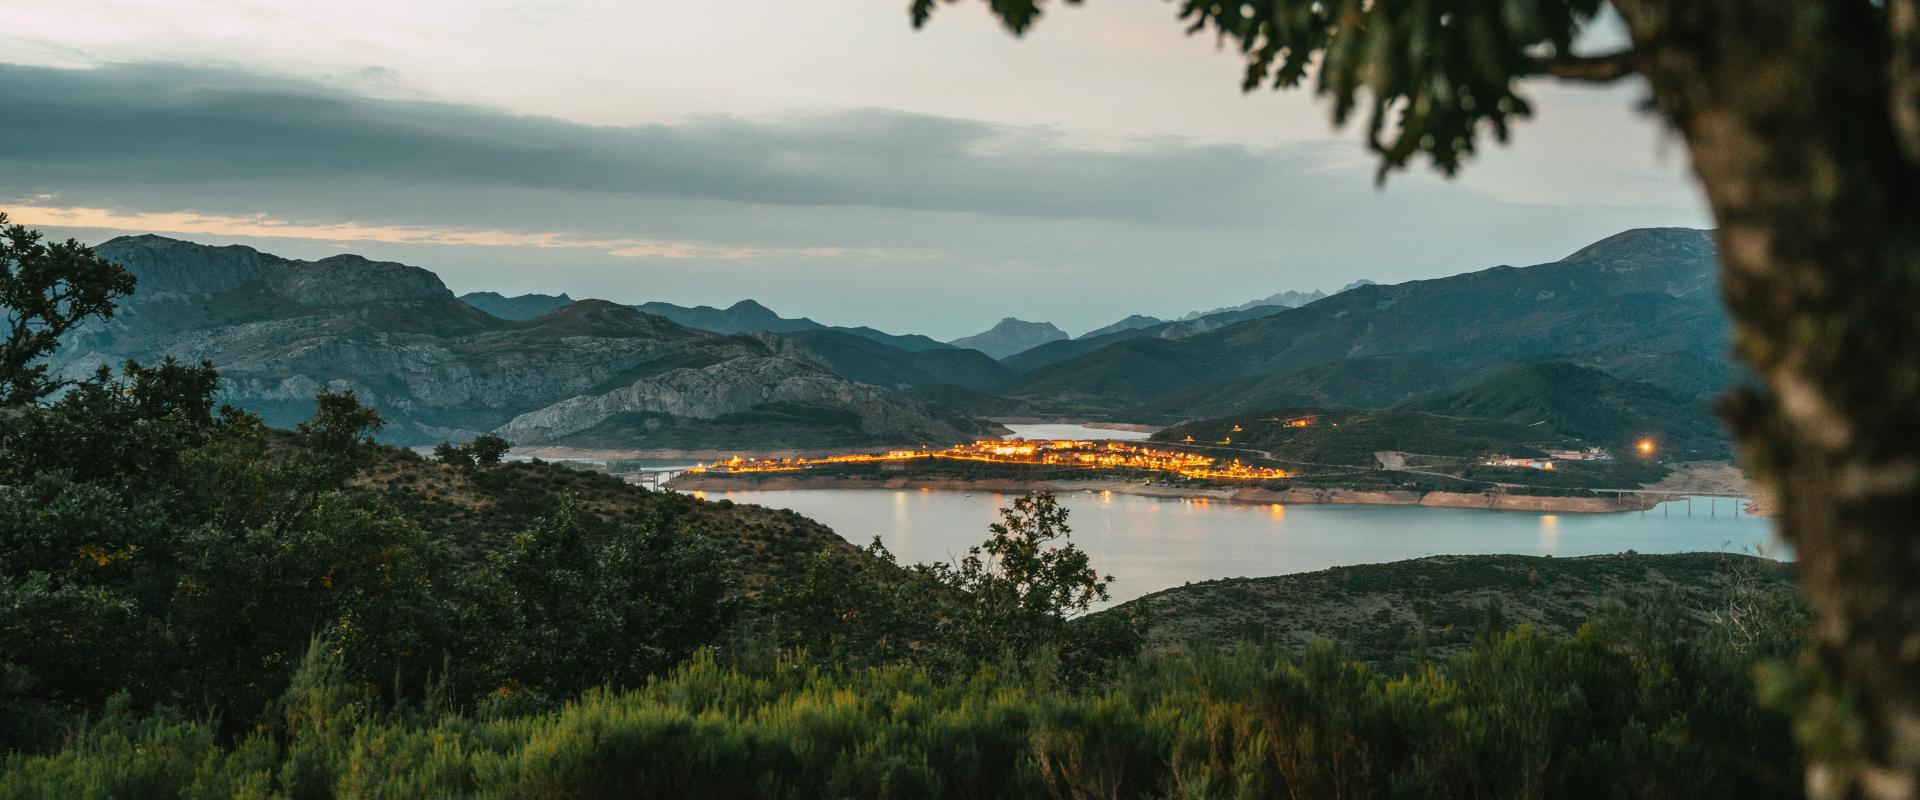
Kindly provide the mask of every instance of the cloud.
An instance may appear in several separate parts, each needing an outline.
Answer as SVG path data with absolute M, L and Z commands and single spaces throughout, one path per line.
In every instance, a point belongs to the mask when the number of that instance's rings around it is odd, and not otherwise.
M 468 188 L 513 188 L 794 206 L 855 206 L 1009 216 L 1171 222 L 1255 221 L 1280 202 L 1272 187 L 1317 183 L 1312 146 L 1270 150 L 1159 139 L 1098 151 L 1072 149 L 1055 131 L 874 109 L 801 115 L 767 121 L 711 115 L 676 124 L 599 127 L 459 105 L 362 97 L 307 82 L 208 68 L 144 64 L 74 70 L 0 65 L 0 95 L 9 98 L 9 111 L 0 121 L 0 165 L 11 179 L 176 184 L 268 179 L 286 182 L 354 178 Z
M 32 226 L 138 231 L 187 235 L 203 234 L 224 237 L 308 239 L 337 242 L 581 250 L 593 250 L 621 258 L 744 260 L 778 257 L 833 258 L 913 257 L 914 253 L 871 248 L 829 247 L 761 247 L 650 239 L 607 239 L 585 238 L 562 232 L 520 232 L 495 229 L 462 230 L 346 223 L 303 224 L 261 215 L 243 217 L 182 212 L 125 212 L 112 209 L 42 205 L 56 197 L 42 194 L 6 205 L 11 223 Z
M 125 63 L 77 70 L 0 65 L 0 206 L 22 221 L 94 240 L 122 232 L 161 232 L 314 259 L 344 249 L 432 268 L 458 290 L 567 292 L 613 300 L 719 304 L 755 297 L 790 315 L 952 337 L 981 330 L 1004 315 L 1046 319 L 1082 331 L 1134 313 L 1174 316 L 1292 289 L 1335 288 L 1361 276 L 1387 282 L 1556 258 L 1625 227 L 1705 222 L 1690 196 L 1667 205 L 1584 202 L 1583 181 L 1543 167 L 1527 192 L 1554 202 L 1515 201 L 1422 175 L 1401 176 L 1379 192 L 1364 152 L 1346 137 L 1260 148 L 1160 136 L 1084 144 L 1063 130 L 869 108 L 763 117 L 703 116 L 668 124 L 594 126 L 476 106 L 361 96 L 317 83 L 217 68 Z

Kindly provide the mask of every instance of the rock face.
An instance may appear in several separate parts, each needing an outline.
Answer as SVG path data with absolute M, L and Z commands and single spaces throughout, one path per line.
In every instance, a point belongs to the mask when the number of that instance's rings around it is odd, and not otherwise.
M 1009 317 L 1003 319 L 992 328 L 982 333 L 948 342 L 953 346 L 978 350 L 994 358 L 999 359 L 1051 342 L 1070 338 L 1065 332 L 1048 322 L 1029 322 Z
M 602 394 L 578 396 L 516 417 L 496 431 L 512 441 L 526 443 L 548 442 L 594 427 L 618 415 L 644 413 L 710 419 L 782 403 L 835 406 L 851 410 L 860 417 L 862 431 L 875 436 L 902 436 L 914 441 L 958 441 L 968 436 L 950 425 L 906 410 L 875 387 L 845 381 L 811 366 L 785 357 L 745 357 L 697 368 L 683 368 L 646 378 Z
M 584 401 L 643 384 L 674 388 L 676 400 L 658 402 L 661 413 L 696 415 L 771 401 L 807 403 L 857 413 L 869 439 L 910 444 L 951 442 L 956 430 L 875 388 L 860 386 L 833 373 L 802 346 L 766 334 L 731 336 L 690 329 L 618 304 L 592 300 L 575 302 L 525 321 L 502 320 L 459 300 L 429 270 L 344 255 L 310 262 L 284 259 L 243 247 L 212 247 L 153 236 L 115 238 L 95 249 L 100 255 L 120 263 L 137 277 L 137 289 L 111 320 L 94 323 L 70 337 L 53 364 L 63 375 L 82 376 L 99 365 L 167 357 L 210 362 L 221 372 L 220 398 L 284 427 L 306 417 L 318 389 L 352 389 L 389 421 L 385 436 L 396 443 L 422 443 L 474 435 L 558 405 L 548 418 L 580 420 Z M 668 375 L 709 375 L 705 382 L 681 378 L 649 384 Z M 645 449 L 646 441 L 622 445 Z

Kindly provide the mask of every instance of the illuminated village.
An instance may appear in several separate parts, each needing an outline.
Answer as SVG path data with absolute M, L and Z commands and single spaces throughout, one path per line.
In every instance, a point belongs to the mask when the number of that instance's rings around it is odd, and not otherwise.
M 1268 480 L 1289 477 L 1282 469 L 1246 465 L 1237 459 L 1225 460 L 1186 452 L 1154 449 L 1120 442 L 1100 442 L 1081 440 L 997 440 L 989 439 L 938 450 L 896 450 L 883 453 L 838 455 L 813 458 L 750 459 L 737 456 L 725 461 L 697 466 L 690 473 L 739 474 L 790 472 L 828 465 L 879 463 L 905 464 L 921 460 L 942 460 L 1099 469 L 1129 469 L 1171 473 L 1187 478 L 1213 480 Z

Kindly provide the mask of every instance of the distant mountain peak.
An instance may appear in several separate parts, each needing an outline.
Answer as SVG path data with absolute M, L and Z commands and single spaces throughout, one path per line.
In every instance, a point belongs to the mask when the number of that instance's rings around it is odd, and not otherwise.
M 1088 339 L 1111 333 L 1150 327 L 1162 324 L 1166 321 L 1148 315 L 1134 314 L 1114 323 L 1090 331 L 1075 338 L 1080 339 Z
M 1373 281 L 1366 279 L 1359 279 L 1348 284 L 1332 294 L 1319 290 L 1306 291 L 1290 290 L 1281 291 L 1268 296 L 1236 305 L 1189 313 L 1180 318 L 1182 322 L 1220 314 L 1245 311 L 1263 307 L 1284 308 L 1297 308 L 1319 300 L 1364 286 L 1376 285 Z
M 1032 322 L 1006 316 L 986 332 L 950 341 L 953 346 L 978 350 L 997 359 L 1006 357 L 1049 342 L 1071 338 L 1065 332 L 1050 322 Z
M 498 318 L 512 320 L 526 320 L 540 316 L 575 302 L 567 293 L 557 295 L 525 294 L 510 297 L 489 291 L 466 293 L 458 298 L 467 304 Z
M 1678 227 L 1632 229 L 1603 238 L 1578 250 L 1561 260 L 1574 263 L 1590 263 L 1607 262 L 1614 266 L 1644 263 L 1652 259 L 1697 261 L 1702 259 L 1713 260 L 1718 254 L 1713 231 Z

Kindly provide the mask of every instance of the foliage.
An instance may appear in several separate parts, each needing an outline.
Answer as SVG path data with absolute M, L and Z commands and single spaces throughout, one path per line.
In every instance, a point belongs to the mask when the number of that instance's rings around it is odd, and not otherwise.
M 1331 99 L 1335 125 L 1344 124 L 1359 109 L 1365 109 L 1368 145 L 1381 157 L 1380 175 L 1404 166 L 1416 155 L 1425 155 L 1438 170 L 1450 175 L 1474 152 L 1478 137 L 1487 130 L 1504 143 L 1512 120 L 1530 115 L 1532 106 L 1515 85 L 1523 78 L 1551 72 L 1572 75 L 1594 69 L 1594 77 L 1606 77 L 1614 67 L 1608 59 L 1576 59 L 1571 51 L 1577 35 L 1601 12 L 1601 0 L 1468 1 L 1439 4 L 1380 2 L 1357 0 L 1182 0 L 1180 16 L 1192 32 L 1209 31 L 1235 44 L 1248 61 L 1242 88 L 1292 88 L 1312 79 L 1314 93 Z M 987 0 L 992 12 L 1014 33 L 1025 32 L 1040 16 L 1041 0 Z M 913 0 L 911 11 L 915 26 L 926 23 L 939 0 Z
M 877 545 L 866 560 L 814 555 L 798 588 L 771 587 L 779 642 L 863 656 L 871 667 L 823 669 L 794 654 L 756 661 L 749 647 L 728 667 L 703 646 L 723 640 L 735 606 L 729 566 L 713 542 L 684 528 L 689 499 L 651 501 L 646 519 L 613 526 L 588 524 L 579 502 L 532 485 L 512 466 L 476 472 L 510 494 L 527 527 L 502 541 L 465 542 L 459 524 L 424 525 L 361 480 L 389 454 L 372 441 L 383 421 L 350 392 L 319 394 L 312 418 L 284 433 L 232 408 L 213 409 L 214 371 L 170 362 L 101 372 L 54 400 L 8 408 L 0 452 L 0 730 L 0 797 L 636 796 L 640 795 L 799 796 L 1666 796 L 1692 792 L 1791 797 L 1799 772 L 1781 718 L 1755 705 L 1746 671 L 1799 641 L 1768 614 L 1730 607 L 1719 635 L 1687 636 L 1664 602 L 1625 609 L 1566 639 L 1492 631 L 1468 653 L 1403 675 L 1385 675 L 1324 647 L 1296 660 L 1251 648 L 1139 658 L 1140 626 L 1125 613 L 1088 614 L 1109 584 L 1070 541 L 1065 512 L 1046 493 L 1020 498 L 958 564 L 901 568 Z
M 589 537 L 574 501 L 564 499 L 555 511 L 487 557 L 485 568 L 472 574 L 464 590 L 473 601 L 461 609 L 462 627 L 493 634 L 478 649 L 487 664 L 481 673 L 498 682 L 502 695 L 536 689 L 557 697 L 568 697 L 597 685 L 631 686 L 650 674 L 671 667 L 726 628 L 733 609 L 733 588 L 723 554 L 713 542 L 677 532 L 657 512 L 644 526 L 599 541 Z
M 1015 499 L 991 527 L 988 539 L 954 564 L 925 564 L 902 567 L 876 538 L 860 566 L 848 568 L 824 552 L 816 554 L 799 580 L 777 589 L 771 601 L 774 641 L 785 647 L 803 647 L 848 663 L 873 664 L 907 659 L 945 673 L 964 673 L 987 661 L 1055 671 L 1062 679 L 1079 680 L 1139 653 L 1144 634 L 1132 613 L 1086 616 L 1096 603 L 1106 601 L 1111 578 L 1093 570 L 1086 554 L 1070 541 L 1067 512 L 1050 492 L 1035 492 Z
M 48 403 L 11 408 L 0 442 L 0 632 L 0 748 L 46 748 L 71 721 L 116 697 L 134 709 L 169 704 L 217 716 L 228 732 L 248 729 L 285 686 L 289 667 L 321 635 L 355 685 L 382 686 L 387 699 L 418 698 L 431 686 L 466 701 L 508 685 L 566 697 L 590 685 L 632 685 L 721 636 L 733 607 L 730 568 L 714 543 L 659 515 L 644 527 L 584 530 L 565 498 L 537 492 L 525 501 L 540 518 L 502 550 L 461 552 L 455 530 L 427 529 L 355 480 L 388 453 L 372 441 L 382 419 L 348 392 L 319 394 L 313 416 L 289 432 L 270 430 L 257 417 L 228 408 L 213 411 L 214 370 L 172 362 L 102 371 Z M 493 459 L 501 448 L 482 442 L 479 457 Z
M 1576 638 L 1548 638 L 1524 628 L 1486 633 L 1468 653 L 1388 675 L 1322 646 L 1296 658 L 1257 648 L 1174 652 L 1127 662 L 1108 681 L 1073 688 L 987 667 L 947 677 L 911 665 L 834 669 L 794 655 L 759 665 L 728 665 L 706 651 L 626 692 L 594 690 L 555 708 L 525 713 L 469 713 L 428 706 L 382 707 L 325 646 L 310 649 L 270 715 L 279 721 L 232 740 L 165 708 L 144 716 L 117 702 L 55 753 L 11 755 L 0 769 L 0 794 L 11 797 L 391 796 L 486 797 L 1271 797 L 1426 798 L 1800 797 L 1800 770 L 1784 716 L 1757 709 L 1746 672 L 1756 655 L 1717 648 L 1712 637 L 1678 637 L 1655 604 L 1587 625 Z
M 47 378 L 47 365 L 34 363 L 55 349 L 62 335 L 91 317 L 111 317 L 115 300 L 133 292 L 134 277 L 120 266 L 95 256 L 92 249 L 70 239 L 63 243 L 43 244 L 42 234 L 19 225 L 8 225 L 7 215 L 0 213 L 0 322 L 6 326 L 0 345 L 0 409 L 36 402 L 59 388 L 63 383 Z
M 970 663 L 1011 654 L 1029 654 L 1044 645 L 1067 646 L 1073 634 L 1086 629 L 1069 625 L 1071 619 L 1087 613 L 1095 603 L 1107 600 L 1112 577 L 1098 575 L 1085 552 L 1069 542 L 1068 510 L 1058 504 L 1052 492 L 1035 492 L 1015 499 L 991 526 L 988 541 L 972 548 L 955 564 L 933 564 L 926 572 L 962 599 L 940 628 L 940 642 Z
M 1682 459 L 1726 459 L 1730 454 L 1730 440 L 1724 428 L 1701 400 L 1681 396 L 1655 385 L 1619 379 L 1600 370 L 1565 363 L 1547 362 L 1513 367 L 1487 377 L 1457 392 L 1426 398 L 1411 405 L 1410 409 L 1454 416 L 1507 421 L 1520 425 L 1538 425 L 1560 436 L 1573 437 L 1627 456 L 1641 439 L 1654 439 L 1661 456 Z
M 451 465 L 487 467 L 498 466 L 512 446 L 511 442 L 495 434 L 486 433 L 478 436 L 466 444 L 458 445 L 443 441 L 434 448 L 434 458 L 442 463 Z

